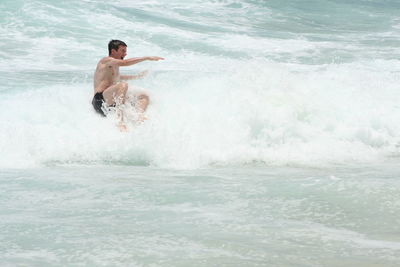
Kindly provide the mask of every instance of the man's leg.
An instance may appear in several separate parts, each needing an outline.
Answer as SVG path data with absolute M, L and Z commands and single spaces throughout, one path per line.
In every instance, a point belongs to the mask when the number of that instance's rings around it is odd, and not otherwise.
M 118 125 L 121 130 L 126 131 L 126 127 L 123 121 L 123 112 L 121 105 L 125 103 L 126 95 L 128 88 L 128 84 L 125 82 L 120 82 L 119 84 L 113 85 L 106 89 L 103 93 L 103 97 L 107 105 L 111 105 L 116 104 L 117 112 L 117 114 L 119 118 L 119 125 Z
M 103 97 L 106 102 L 107 105 L 119 104 L 123 104 L 125 102 L 127 90 L 128 90 L 128 84 L 125 82 L 121 82 L 119 83 L 111 86 L 106 89 L 103 93 Z
M 147 119 L 144 114 L 149 104 L 149 96 L 144 93 L 139 93 L 139 95 L 136 91 L 136 93 L 134 96 L 134 106 L 136 111 L 138 115 L 137 120 L 138 122 L 142 122 Z
M 149 98 L 148 96 L 144 94 L 141 94 L 136 97 L 136 101 L 135 106 L 137 111 L 141 113 L 144 113 L 146 110 L 149 104 Z

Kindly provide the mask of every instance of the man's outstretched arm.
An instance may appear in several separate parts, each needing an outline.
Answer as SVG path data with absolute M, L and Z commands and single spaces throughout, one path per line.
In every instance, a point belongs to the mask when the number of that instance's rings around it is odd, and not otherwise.
M 164 58 L 155 56 L 150 56 L 152 57 L 142 57 L 136 58 L 122 59 L 118 59 L 110 58 L 109 61 L 106 62 L 107 65 L 114 66 L 129 66 L 148 60 L 153 61 L 164 60 Z

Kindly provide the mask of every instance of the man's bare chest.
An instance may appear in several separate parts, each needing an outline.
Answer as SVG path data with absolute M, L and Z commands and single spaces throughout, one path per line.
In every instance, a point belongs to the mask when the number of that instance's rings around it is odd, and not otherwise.
M 107 75 L 110 79 L 115 80 L 119 79 L 119 69 L 118 67 L 108 66 L 106 70 Z

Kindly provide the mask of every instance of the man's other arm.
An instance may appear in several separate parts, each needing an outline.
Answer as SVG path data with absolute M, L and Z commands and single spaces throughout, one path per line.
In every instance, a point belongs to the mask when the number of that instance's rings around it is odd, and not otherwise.
M 148 71 L 146 70 L 144 71 L 143 71 L 135 75 L 120 75 L 120 80 L 124 80 L 139 79 L 147 75 Z

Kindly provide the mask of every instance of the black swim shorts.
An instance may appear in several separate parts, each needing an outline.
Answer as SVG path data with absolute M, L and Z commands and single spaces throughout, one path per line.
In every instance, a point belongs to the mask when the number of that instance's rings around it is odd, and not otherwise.
M 103 108 L 103 103 L 105 103 L 102 93 L 96 93 L 93 98 L 92 103 L 93 106 L 96 112 L 105 117 L 106 116 L 104 112 L 102 106 Z

